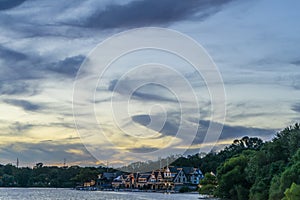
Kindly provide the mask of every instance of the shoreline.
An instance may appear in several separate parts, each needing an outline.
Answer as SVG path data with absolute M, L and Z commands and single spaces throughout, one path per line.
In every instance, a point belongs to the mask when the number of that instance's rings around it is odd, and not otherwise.
M 90 188 L 84 187 L 86 188 L 81 187 L 77 188 L 67 187 L 19 187 L 13 186 L 15 187 L 0 187 L 0 189 L 67 189 L 81 191 L 94 191 L 113 192 L 131 192 L 136 193 L 134 192 L 152 193 L 158 193 L 177 194 L 199 194 L 199 193 L 195 191 L 191 192 L 187 192 L 181 193 L 179 191 L 169 190 L 171 191 L 161 190 L 148 190 L 130 189 L 101 189 L 94 187 L 88 187 Z
M 200 194 L 197 192 L 189 192 L 181 193 L 177 191 L 159 191 L 143 190 L 131 189 L 133 190 L 128 189 L 124 190 L 123 189 L 115 190 L 111 189 L 103 190 L 97 189 L 99 190 L 81 190 L 74 188 L 64 188 L 46 187 L 0 187 L 0 191 L 2 189 L 30 189 L 28 190 L 35 189 L 42 189 L 40 190 L 46 189 L 44 190 L 51 189 L 59 189 L 63 190 L 63 189 L 76 191 L 89 192 L 96 192 L 115 193 L 156 193 L 170 195 L 184 195 L 182 194 L 191 195 L 197 195 L 198 197 L 198 199 L 203 199 L 219 200 L 218 198 L 207 195 Z
M 178 191 L 172 190 L 149 190 L 131 189 L 126 188 L 122 189 L 114 189 L 112 188 L 102 189 L 95 187 L 76 187 L 78 188 L 73 188 L 71 189 L 82 191 L 99 191 L 116 192 L 137 192 L 154 193 L 169 193 L 176 194 L 174 193 L 183 194 L 200 194 L 197 191 L 187 192 L 182 193 Z

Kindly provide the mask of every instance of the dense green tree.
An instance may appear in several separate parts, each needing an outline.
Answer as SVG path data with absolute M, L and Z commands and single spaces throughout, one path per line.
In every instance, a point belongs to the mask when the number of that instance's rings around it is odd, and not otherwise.
M 222 198 L 231 199 L 237 199 L 239 200 L 248 199 L 249 190 L 251 186 L 249 182 L 246 180 L 246 176 L 245 169 L 250 158 L 254 152 L 249 150 L 250 151 L 244 152 L 244 153 L 237 156 L 233 157 L 226 161 L 218 168 L 217 175 L 219 185 L 218 186 L 216 191 L 216 195 Z
M 296 153 L 296 151 L 299 147 L 300 141 L 293 141 L 300 137 L 299 125 L 295 124 L 294 126 L 290 126 L 279 132 L 278 132 L 273 140 L 264 144 L 261 149 L 257 152 L 253 159 L 251 159 L 246 170 L 250 173 L 248 173 L 248 180 L 253 183 L 250 192 L 250 199 L 253 200 L 276 199 L 282 196 L 286 188 L 290 186 L 291 183 L 286 176 L 286 178 L 280 178 L 280 188 L 277 184 L 278 182 L 278 178 L 285 170 L 290 161 L 292 156 Z M 288 171 L 284 173 L 288 176 Z M 289 182 L 286 184 L 283 182 Z
M 217 180 L 216 176 L 215 176 L 210 173 L 206 173 L 204 177 L 205 178 L 201 180 L 200 183 L 199 193 L 202 194 L 213 195 L 216 189 L 217 185 Z
M 94 168 L 90 168 L 88 167 L 86 168 L 82 168 L 79 173 L 74 179 L 75 181 L 84 182 L 94 180 L 96 179 L 98 174 L 99 174 L 99 171 Z
M 298 185 L 294 183 L 293 183 L 290 188 L 288 188 L 285 192 L 285 198 L 284 196 L 283 200 L 299 200 L 300 198 L 300 185 Z
M 52 187 L 68 187 L 70 188 L 80 184 L 87 179 L 83 178 L 85 176 L 89 179 L 96 178 L 95 174 L 98 174 L 104 171 L 116 171 L 112 169 L 108 169 L 101 167 L 97 168 L 85 167 L 74 166 L 68 167 L 44 166 L 40 164 L 35 166 L 34 168 L 18 168 L 10 164 L 6 165 L 0 165 L 0 187 Z M 81 176 L 81 180 L 76 180 L 77 176 Z M 93 176 L 89 175 L 92 173 L 88 173 L 92 170 Z
M 6 174 L 4 174 L 2 178 L 3 184 L 2 186 L 7 187 L 15 186 L 16 184 L 15 185 L 15 180 L 14 176 Z
M 283 198 L 285 190 L 291 186 L 293 182 L 297 184 L 300 184 L 300 148 L 293 157 L 289 164 L 289 166 L 285 169 L 283 173 L 279 174 L 281 175 L 279 176 L 274 177 L 271 183 L 270 191 L 269 194 L 270 194 L 269 198 L 270 200 L 274 200 Z
M 282 199 L 283 195 L 281 191 L 280 190 L 280 177 L 281 176 L 277 175 L 272 179 L 271 184 L 269 191 L 269 200 L 275 200 Z
M 30 185 L 29 180 L 30 182 L 30 178 L 32 175 L 32 170 L 29 168 L 21 168 L 23 169 L 18 169 L 15 175 L 16 181 L 18 186 L 24 187 Z

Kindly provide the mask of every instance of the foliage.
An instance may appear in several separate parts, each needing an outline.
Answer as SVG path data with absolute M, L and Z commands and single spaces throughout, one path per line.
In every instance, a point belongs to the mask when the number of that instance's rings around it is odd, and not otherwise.
M 210 173 L 206 173 L 204 177 L 205 178 L 200 181 L 200 185 L 206 185 L 210 184 L 213 185 L 217 185 L 217 180 L 216 176 L 215 176 Z
M 284 194 L 285 194 L 285 198 L 284 196 L 283 200 L 299 200 L 300 198 L 300 185 L 298 185 L 294 183 L 293 183 L 290 188 L 287 189 Z
M 257 200 L 258 199 L 277 199 L 283 197 L 283 193 L 287 187 L 290 187 L 291 183 L 288 179 L 295 180 L 297 171 L 292 173 L 291 171 L 284 172 L 291 163 L 291 159 L 296 152 L 300 148 L 300 143 L 299 139 L 300 135 L 299 125 L 297 123 L 296 125 L 288 127 L 281 131 L 277 133 L 275 138 L 271 141 L 264 144 L 262 147 L 250 161 L 248 165 L 248 180 L 253 183 L 250 192 L 249 199 Z M 281 185 L 278 188 L 278 183 Z M 279 182 L 279 177 L 281 177 Z
M 186 186 L 184 186 L 180 188 L 179 191 L 181 193 L 183 193 L 190 192 L 190 188 Z
M 246 176 L 245 169 L 249 160 L 249 159 L 246 155 L 242 154 L 231 158 L 223 163 L 218 169 L 218 174 L 217 176 L 219 185 L 218 186 L 216 191 L 216 195 L 222 198 L 235 199 L 247 199 L 250 187 L 251 186 L 245 179 Z
M 291 187 L 292 183 L 300 185 L 300 124 L 295 124 L 294 126 L 290 126 L 278 132 L 272 140 L 264 143 L 258 138 L 254 138 L 244 137 L 239 140 L 234 140 L 233 143 L 220 152 L 211 152 L 203 157 L 198 154 L 185 158 L 180 161 L 198 166 L 205 172 L 212 172 L 217 173 L 217 181 L 219 185 L 216 188 L 214 184 L 206 183 L 198 190 L 203 194 L 210 194 L 214 191 L 215 195 L 222 198 L 235 199 L 266 200 L 265 199 L 273 200 L 282 199 L 287 189 Z
M 70 188 L 81 184 L 86 181 L 95 180 L 98 174 L 102 173 L 108 169 L 101 167 L 96 168 L 94 167 L 81 167 L 77 166 L 65 167 L 49 166 L 45 166 L 44 167 L 42 163 L 38 163 L 34 168 L 22 167 L 24 168 L 18 168 L 10 164 L 4 165 L 0 165 L 0 187 L 66 187 Z M 110 172 L 114 171 L 113 169 L 109 169 Z
M 200 183 L 199 193 L 201 194 L 212 195 L 214 194 L 217 184 L 217 180 L 216 176 L 215 176 L 210 173 L 206 173 L 204 177 L 205 178 L 201 180 Z
M 97 170 L 94 168 L 82 168 L 79 173 L 75 176 L 73 180 L 77 181 L 78 182 L 84 182 L 92 180 L 95 180 L 96 179 L 98 174 L 99 174 L 98 170 Z

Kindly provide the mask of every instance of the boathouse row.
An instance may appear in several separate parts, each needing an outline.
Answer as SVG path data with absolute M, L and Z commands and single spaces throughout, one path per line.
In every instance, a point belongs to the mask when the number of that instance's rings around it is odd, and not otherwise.
M 204 176 L 202 172 L 199 168 L 187 167 L 181 167 L 172 166 L 146 173 L 131 173 L 127 174 L 111 173 L 104 173 L 98 177 L 98 179 L 95 184 L 97 187 L 105 189 L 106 188 L 123 189 L 121 188 L 130 189 L 139 189 L 162 190 L 175 190 L 180 188 L 184 186 L 195 186 L 199 185 L 200 181 Z

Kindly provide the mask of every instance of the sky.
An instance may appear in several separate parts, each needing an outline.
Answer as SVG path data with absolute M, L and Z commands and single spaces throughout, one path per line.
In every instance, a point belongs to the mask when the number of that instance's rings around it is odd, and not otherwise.
M 0 0 L 0 159 L 0 163 L 15 163 L 18 157 L 22 166 L 31 166 L 38 162 L 50 165 L 62 165 L 65 158 L 68 165 L 97 165 L 109 162 L 111 166 L 118 166 L 138 160 L 157 159 L 156 149 L 168 149 L 167 153 L 177 152 L 176 149 L 184 149 L 186 154 L 200 152 L 202 147 L 219 148 L 231 143 L 235 139 L 246 135 L 267 140 L 271 139 L 277 131 L 299 121 L 300 107 L 300 20 L 300 2 L 296 0 L 255 0 L 251 1 L 235 0 L 163 0 L 159 1 L 143 0 L 70 0 L 66 1 L 38 0 Z M 193 67 L 174 54 L 149 49 L 133 52 L 113 62 L 97 86 L 93 97 L 84 99 L 84 105 L 94 106 L 95 113 L 88 113 L 81 105 L 78 98 L 74 98 L 74 94 L 84 97 L 86 90 L 95 89 L 92 85 L 76 85 L 85 74 L 84 68 L 88 65 L 93 52 L 101 43 L 115 34 L 142 27 L 155 27 L 174 30 L 188 36 L 201 45 L 214 62 L 222 78 L 225 92 L 226 117 L 224 121 L 212 121 L 212 107 L 210 92 L 207 88 L 203 77 L 195 72 Z M 204 136 L 210 124 L 223 125 L 223 129 L 218 141 L 203 143 Z M 195 125 L 199 126 L 189 146 L 184 146 L 182 142 L 188 140 L 189 134 L 175 135 L 182 126 L 188 133 Z M 153 62 L 171 66 L 183 76 L 175 75 L 169 71 L 160 71 Z M 189 82 L 198 99 L 196 104 L 181 81 L 182 77 Z M 158 84 L 138 85 L 143 81 L 163 80 L 170 88 Z M 131 94 L 130 104 L 124 99 L 135 85 L 141 86 Z M 101 135 L 87 140 L 82 136 L 86 133 Z M 132 67 L 146 63 L 141 70 L 131 71 Z M 99 56 L 106 58 L 111 53 L 105 51 Z M 171 147 L 165 144 L 172 140 L 176 141 Z M 178 95 L 185 97 L 184 101 L 178 102 Z M 152 40 L 162 41 L 167 39 L 156 37 Z M 195 113 L 195 104 L 199 105 L 199 112 Z M 112 108 L 111 97 L 112 93 L 115 97 Z M 184 113 L 185 119 L 182 123 L 180 119 Z M 180 106 L 186 107 L 181 113 Z M 122 109 L 127 106 L 129 111 Z M 97 78 L 101 74 L 94 74 Z M 97 123 L 91 124 L 96 119 Z

